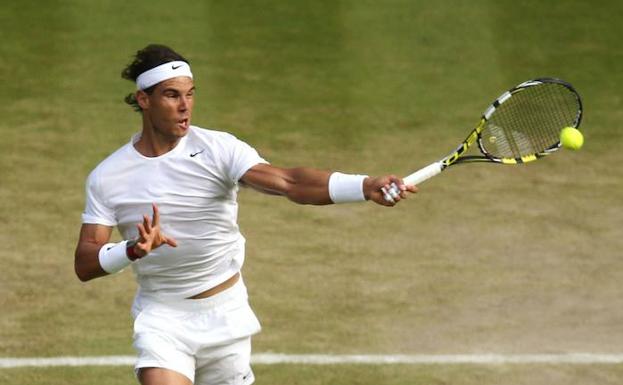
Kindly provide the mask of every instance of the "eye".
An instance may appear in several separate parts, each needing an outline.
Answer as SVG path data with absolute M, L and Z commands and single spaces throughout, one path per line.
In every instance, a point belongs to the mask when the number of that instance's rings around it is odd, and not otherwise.
M 178 98 L 180 95 L 180 93 L 174 90 L 170 89 L 166 90 L 164 90 L 163 95 L 166 98 Z

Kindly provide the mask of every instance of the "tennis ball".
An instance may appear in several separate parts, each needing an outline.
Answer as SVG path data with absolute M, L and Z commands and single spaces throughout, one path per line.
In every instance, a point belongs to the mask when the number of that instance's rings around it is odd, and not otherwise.
M 575 150 L 579 150 L 582 146 L 584 141 L 583 135 L 580 131 L 573 127 L 566 127 L 561 130 L 560 135 L 560 141 L 563 147 L 569 149 Z

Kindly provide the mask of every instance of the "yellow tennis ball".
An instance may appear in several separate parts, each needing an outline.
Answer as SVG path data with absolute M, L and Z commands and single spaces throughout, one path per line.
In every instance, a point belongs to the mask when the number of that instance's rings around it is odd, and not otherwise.
M 561 130 L 560 135 L 560 139 L 561 145 L 565 148 L 574 150 L 578 150 L 582 147 L 584 140 L 583 134 L 577 129 L 573 127 L 566 127 Z

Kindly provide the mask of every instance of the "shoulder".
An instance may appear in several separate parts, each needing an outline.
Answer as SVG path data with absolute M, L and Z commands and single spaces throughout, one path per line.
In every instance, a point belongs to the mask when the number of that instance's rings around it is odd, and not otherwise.
M 208 129 L 192 126 L 188 136 L 188 145 L 189 145 L 195 148 L 210 148 L 214 153 L 219 154 L 237 153 L 242 150 L 252 149 L 252 147 L 232 134 L 227 132 Z
M 105 175 L 109 173 L 118 171 L 121 167 L 126 166 L 129 164 L 131 157 L 131 143 L 127 143 L 112 153 L 99 163 L 90 173 L 89 178 L 91 179 L 97 176 Z
M 189 139 L 192 141 L 200 141 L 216 143 L 235 142 L 239 140 L 232 134 L 227 132 L 210 129 L 203 128 L 195 126 L 191 126 L 189 134 Z

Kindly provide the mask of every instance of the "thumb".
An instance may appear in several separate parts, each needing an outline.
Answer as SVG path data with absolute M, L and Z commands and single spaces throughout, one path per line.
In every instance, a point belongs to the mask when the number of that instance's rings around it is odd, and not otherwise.
M 172 247 L 177 247 L 177 242 L 174 238 L 170 237 L 164 237 L 163 242 Z

